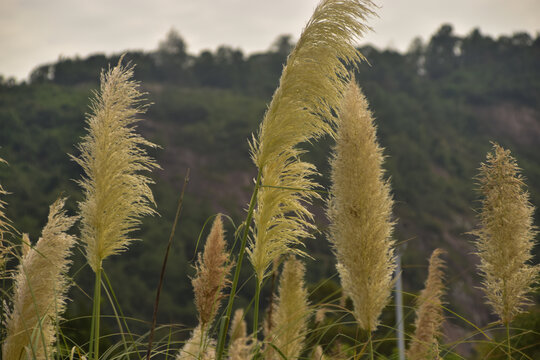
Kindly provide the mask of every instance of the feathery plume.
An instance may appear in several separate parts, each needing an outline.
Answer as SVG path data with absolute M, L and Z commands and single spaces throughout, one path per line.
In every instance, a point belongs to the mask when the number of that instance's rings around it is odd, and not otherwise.
M 445 253 L 443 249 L 435 249 L 432 254 L 429 261 L 428 276 L 425 284 L 425 288 L 418 297 L 417 302 L 418 306 L 415 324 L 416 329 L 410 346 L 406 356 L 410 359 L 421 360 L 435 360 L 439 359 L 438 343 L 437 338 L 440 334 L 441 327 L 444 320 L 442 304 L 442 297 L 444 293 L 444 282 L 443 284 L 445 264 L 443 260 L 439 257 Z
M 204 330 L 212 322 L 219 308 L 220 302 L 223 297 L 222 290 L 229 283 L 228 276 L 232 265 L 228 261 L 229 255 L 226 249 L 222 219 L 219 213 L 214 221 L 204 249 L 204 255 L 199 254 L 198 262 L 196 266 L 196 275 L 191 282 L 194 288 L 195 298 L 195 302 L 199 315 L 199 322 Z
M 279 294 L 272 319 L 272 327 L 267 342 L 272 344 L 282 352 L 286 359 L 297 359 L 300 355 L 304 345 L 304 339 L 307 332 L 307 322 L 309 313 L 308 294 L 304 283 L 305 267 L 302 262 L 291 255 L 284 264 L 279 287 Z M 266 347 L 266 359 L 274 359 L 279 357 L 271 345 Z
M 176 357 L 176 360 L 213 360 L 216 358 L 215 349 L 215 344 L 213 340 L 209 338 L 207 331 L 202 330 L 201 324 L 194 329 L 191 337 L 184 345 Z
M 376 329 L 380 313 L 388 301 L 393 284 L 392 277 L 395 267 L 392 236 L 393 224 L 391 216 L 393 202 L 390 192 L 390 183 L 383 178 L 383 150 L 376 141 L 376 130 L 366 100 L 355 83 L 351 81 L 339 112 L 340 123 L 337 132 L 336 144 L 332 161 L 332 178 L 331 196 L 329 200 L 327 214 L 330 221 L 330 237 L 337 259 L 337 267 L 344 291 L 353 301 L 355 318 L 362 329 L 372 331 Z
M 149 156 L 142 146 L 153 148 L 157 146 L 146 140 L 135 132 L 134 124 L 138 121 L 137 116 L 145 112 L 146 106 L 140 105 L 142 93 L 138 91 L 138 83 L 132 80 L 133 67 L 122 67 L 120 58 L 118 65 L 106 73 L 102 73 L 100 92 L 96 93 L 91 106 L 92 113 L 87 119 L 88 133 L 78 147 L 81 153 L 78 158 L 72 157 L 84 170 L 85 176 L 79 183 L 85 193 L 85 200 L 79 203 L 81 218 L 81 240 L 85 244 L 87 261 L 95 272 L 101 267 L 103 259 L 124 250 L 133 239 L 129 237 L 129 233 L 138 227 L 142 216 L 154 214 L 154 199 L 148 184 L 154 183 L 140 172 L 160 167 Z
M 66 274 L 70 261 L 71 249 L 75 242 L 74 237 L 65 233 L 76 222 L 76 217 L 67 217 L 63 208 L 66 199 L 58 199 L 50 208 L 48 222 L 42 232 L 42 236 L 38 241 L 35 247 L 31 248 L 18 267 L 14 282 L 13 308 L 8 309 L 5 324 L 7 335 L 2 348 L 2 359 L 9 360 L 17 360 L 21 358 L 45 359 L 51 358 L 55 350 L 53 346 L 55 339 L 55 324 L 65 310 L 66 296 L 69 284 Z
M 312 190 L 317 187 L 311 177 L 316 173 L 315 167 L 299 158 L 304 151 L 298 145 L 328 134 L 333 135 L 334 116 L 331 111 L 339 105 L 348 75 L 347 65 L 354 65 L 364 57 L 354 47 L 355 40 L 370 28 L 363 23 L 373 13 L 371 0 L 323 0 L 317 7 L 305 28 L 295 48 L 290 55 L 281 77 L 279 86 L 275 93 L 258 131 L 251 144 L 251 156 L 259 170 L 261 187 L 257 195 L 257 206 L 254 212 L 254 234 L 249 246 L 248 253 L 260 284 L 268 273 L 269 267 L 273 260 L 289 252 L 304 255 L 302 251 L 291 246 L 301 244 L 301 239 L 311 237 L 310 232 L 313 228 L 312 215 L 306 207 L 316 195 Z
M 250 339 L 247 334 L 247 327 L 246 323 L 244 319 L 244 313 L 243 309 L 237 309 L 234 315 L 231 323 L 230 332 L 230 343 L 229 347 L 228 354 L 230 360 L 249 360 L 251 357 L 251 352 Z
M 476 246 L 480 260 L 479 269 L 484 279 L 482 285 L 488 302 L 504 324 L 509 324 L 515 316 L 523 311 L 530 301 L 527 296 L 533 285 L 538 279 L 540 265 L 533 266 L 528 264 L 532 258 L 531 252 L 534 245 L 536 232 L 533 226 L 533 218 L 534 208 L 529 201 L 529 195 L 525 188 L 522 175 L 515 159 L 510 155 L 510 151 L 504 149 L 494 142 L 493 147 L 494 153 L 488 153 L 486 163 L 481 164 L 479 177 L 480 191 L 483 195 L 481 212 L 479 216 L 480 222 L 479 228 L 472 233 L 477 236 Z

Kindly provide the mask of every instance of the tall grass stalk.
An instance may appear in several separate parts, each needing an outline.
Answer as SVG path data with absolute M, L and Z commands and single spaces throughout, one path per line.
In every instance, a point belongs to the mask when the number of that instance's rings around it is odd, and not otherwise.
M 154 199 L 149 186 L 153 181 L 141 173 L 158 167 L 154 160 L 148 156 L 144 147 L 157 147 L 136 133 L 133 125 L 138 121 L 138 116 L 146 111 L 146 105 L 140 105 L 143 94 L 138 90 L 138 83 L 132 80 L 133 68 L 121 66 L 122 57 L 117 66 L 102 74 L 100 90 L 93 98 L 91 108 L 92 112 L 87 119 L 88 133 L 79 145 L 80 157 L 71 157 L 83 168 L 85 176 L 79 182 L 86 198 L 79 204 L 81 219 L 81 239 L 85 246 L 87 260 L 95 275 L 92 322 L 89 355 L 99 358 L 101 284 L 102 261 L 107 257 L 119 253 L 127 248 L 132 239 L 128 234 L 139 226 L 142 216 L 155 214 Z
M 231 286 L 227 308 L 225 315 L 221 319 L 220 330 L 218 336 L 218 341 L 216 347 L 216 356 L 217 360 L 222 358 L 225 347 L 225 339 L 228 331 L 234 302 L 243 260 L 247 243 L 248 235 L 250 230 L 257 197 L 260 186 L 262 171 L 259 169 L 255 182 L 254 190 L 250 202 L 247 215 L 246 220 L 243 226 L 243 230 L 238 258 L 235 268 L 235 271 Z
M 333 133 L 335 118 L 332 112 L 340 103 L 348 74 L 347 66 L 357 64 L 363 57 L 356 49 L 353 42 L 369 28 L 362 22 L 373 13 L 371 0 L 322 0 L 303 31 L 297 44 L 289 56 L 276 90 L 258 131 L 251 144 L 251 157 L 261 173 L 261 182 L 264 186 L 259 189 L 257 196 L 257 205 L 254 211 L 254 229 L 248 252 L 257 280 L 255 299 L 259 299 L 258 293 L 273 261 L 289 252 L 302 256 L 306 254 L 296 246 L 302 245 L 302 239 L 311 238 L 314 229 L 313 216 L 306 206 L 318 195 L 310 190 L 318 187 L 312 178 L 317 172 L 313 165 L 300 159 L 304 151 L 299 144 Z M 255 314 L 254 329 L 255 337 L 258 330 L 258 314 Z M 301 189 L 296 192 L 282 189 Z M 258 303 L 253 307 L 258 310 Z
M 158 308 L 159 306 L 160 296 L 165 274 L 168 258 L 170 250 L 175 233 L 177 224 L 179 220 L 183 205 L 184 194 L 189 180 L 190 170 L 188 167 L 186 175 L 184 179 L 184 182 L 178 202 L 175 217 L 173 223 L 166 250 L 159 279 L 159 283 L 157 288 L 151 327 L 149 335 L 148 343 L 148 347 L 146 357 L 147 360 L 150 360 L 150 357 L 152 348 L 154 333 L 156 325 Z

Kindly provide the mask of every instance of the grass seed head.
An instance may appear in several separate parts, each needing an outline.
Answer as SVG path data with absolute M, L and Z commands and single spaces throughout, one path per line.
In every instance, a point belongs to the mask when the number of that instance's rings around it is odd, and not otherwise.
M 423 290 L 417 300 L 418 305 L 415 326 L 415 332 L 407 354 L 410 359 L 426 360 L 439 359 L 438 342 L 437 338 L 440 336 L 440 330 L 444 320 L 442 296 L 444 295 L 445 287 L 443 282 L 445 266 L 444 261 L 439 257 L 445 252 L 441 249 L 435 249 L 432 254 L 429 261 L 428 276 Z
M 145 112 L 146 106 L 141 104 L 142 93 L 138 89 L 138 83 L 132 80 L 133 68 L 121 66 L 121 58 L 117 66 L 102 74 L 100 91 L 96 93 L 91 106 L 91 113 L 87 118 L 87 134 L 79 145 L 80 157 L 71 157 L 83 168 L 84 176 L 79 182 L 86 198 L 79 204 L 81 219 L 81 240 L 85 244 L 87 261 L 95 272 L 100 268 L 103 260 L 111 255 L 117 254 L 126 249 L 130 242 L 135 240 L 128 235 L 140 225 L 141 217 L 154 214 L 154 199 L 149 186 L 153 181 L 142 173 L 159 167 L 155 161 L 149 157 L 144 147 L 157 147 L 135 132 L 135 125 L 139 115 Z
M 333 158 L 331 162 L 332 169 L 331 176 L 332 184 L 327 213 L 330 221 L 330 240 L 337 258 L 337 267 L 344 291 L 353 301 L 355 318 L 362 329 L 372 331 L 376 329 L 379 316 L 389 300 L 393 283 L 392 277 L 395 267 L 392 233 L 393 229 L 392 212 L 393 201 L 390 192 L 390 183 L 384 179 L 383 158 L 383 149 L 377 144 L 376 131 L 366 100 L 355 83 L 351 81 L 339 110 L 339 124 Z
M 317 7 L 301 35 L 284 68 L 279 84 L 258 131 L 251 144 L 252 159 L 259 169 L 262 185 L 257 195 L 257 206 L 254 212 L 254 235 L 247 252 L 260 284 L 268 274 L 273 260 L 291 252 L 301 255 L 306 254 L 294 245 L 301 245 L 303 239 L 312 237 L 313 226 L 313 216 L 306 206 L 317 196 L 312 190 L 317 186 L 312 178 L 317 172 L 313 165 L 300 159 L 304 151 L 299 145 L 325 135 L 334 133 L 335 118 L 332 111 L 339 106 L 348 76 L 348 65 L 354 65 L 363 58 L 355 47 L 355 40 L 370 28 L 364 23 L 368 17 L 374 14 L 372 1 L 367 0 L 323 0 Z
M 68 217 L 65 213 L 64 207 L 65 199 L 58 199 L 50 208 L 48 221 L 42 232 L 42 236 L 34 247 L 28 250 L 17 270 L 14 280 L 14 290 L 12 307 L 6 310 L 7 314 L 5 324 L 7 336 L 4 341 L 2 348 L 2 358 L 6 360 L 18 360 L 21 356 L 25 358 L 42 359 L 53 358 L 56 349 L 53 345 L 56 337 L 56 324 L 61 320 L 61 314 L 65 311 L 67 290 L 70 284 L 66 274 L 70 263 L 71 249 L 75 242 L 75 238 L 66 233 L 76 221 L 76 217 Z
M 522 175 L 515 159 L 510 155 L 510 151 L 494 144 L 492 153 L 488 153 L 486 162 L 481 165 L 478 178 L 482 197 L 482 205 L 479 215 L 480 224 L 477 230 L 472 233 L 477 236 L 476 244 L 477 252 L 480 258 L 479 270 L 483 278 L 482 286 L 488 302 L 504 324 L 509 324 L 516 315 L 524 311 L 530 300 L 528 296 L 539 276 L 540 265 L 530 265 L 536 234 L 533 224 L 534 207 L 529 203 L 529 195 L 526 190 Z

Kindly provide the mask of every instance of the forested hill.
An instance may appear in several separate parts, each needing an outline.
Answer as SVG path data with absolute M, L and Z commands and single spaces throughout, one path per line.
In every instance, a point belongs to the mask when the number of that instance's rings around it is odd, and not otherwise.
M 388 157 L 386 163 L 396 202 L 397 238 L 402 244 L 406 291 L 417 292 L 424 280 L 427 257 L 436 246 L 448 250 L 450 298 L 451 305 L 478 323 L 488 323 L 488 315 L 474 286 L 478 286 L 469 233 L 475 226 L 475 210 L 479 205 L 474 191 L 477 169 L 494 141 L 512 150 L 525 175 L 533 204 L 540 206 L 540 38 L 521 33 L 493 39 L 476 30 L 464 37 L 456 36 L 449 25 L 443 25 L 425 44 L 415 39 L 406 53 L 367 47 L 360 48 L 368 61 L 359 65 L 356 78 L 365 93 L 378 124 L 378 135 Z M 191 289 L 187 277 L 199 234 L 206 219 L 218 211 L 230 215 L 237 224 L 241 221 L 251 190 L 254 167 L 249 160 L 247 139 L 256 130 L 278 81 L 284 62 L 293 45 L 289 36 L 280 37 L 267 52 L 247 55 L 240 50 L 225 46 L 195 55 L 189 53 L 181 37 L 172 31 L 154 52 L 128 52 L 124 59 L 136 65 L 135 78 L 140 81 L 152 105 L 140 125 L 141 132 L 162 148 L 152 152 L 164 170 L 155 172 L 155 192 L 160 216 L 147 221 L 138 235 L 143 241 L 136 243 L 125 254 L 110 259 L 105 266 L 123 303 L 124 312 L 143 319 L 151 317 L 153 295 L 181 184 L 189 166 L 191 175 L 179 232 L 174 245 L 162 302 L 161 321 L 194 323 Z M 84 133 L 84 120 L 92 90 L 97 88 L 101 69 L 117 63 L 120 55 L 108 56 L 97 54 L 85 58 L 65 59 L 38 67 L 31 74 L 28 82 L 19 84 L 4 79 L 0 85 L 0 156 L 9 162 L 9 166 L 0 166 L 0 182 L 9 192 L 7 214 L 21 232 L 28 232 L 35 242 L 45 221 L 49 205 L 60 195 L 70 195 L 69 205 L 73 211 L 82 194 L 73 180 L 80 178 L 80 170 L 67 154 L 78 154 L 75 145 Z M 315 260 L 308 261 L 311 282 L 334 273 L 333 258 L 322 235 L 307 245 Z M 309 154 L 324 175 L 328 172 L 329 141 L 324 140 L 313 145 Z M 88 313 L 91 305 L 87 300 L 88 308 L 75 301 L 70 311 L 75 314 Z M 84 288 L 89 285 L 84 268 L 74 279 Z M 321 231 L 326 227 L 322 207 L 315 207 Z M 328 186 L 327 175 L 320 182 Z

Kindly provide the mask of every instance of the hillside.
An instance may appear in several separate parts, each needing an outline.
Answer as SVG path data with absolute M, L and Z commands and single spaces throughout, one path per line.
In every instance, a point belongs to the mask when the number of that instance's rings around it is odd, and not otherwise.
M 533 205 L 540 206 L 540 40 L 522 33 L 491 39 L 477 30 L 464 37 L 455 36 L 450 25 L 443 25 L 425 45 L 416 39 L 407 53 L 364 47 L 360 49 L 370 63 L 359 64 L 355 77 L 366 95 L 378 125 L 378 135 L 388 157 L 386 164 L 396 202 L 395 215 L 398 223 L 395 236 L 402 245 L 405 291 L 416 292 L 422 287 L 428 255 L 436 246 L 448 250 L 450 308 L 482 326 L 492 320 L 479 292 L 469 232 L 476 224 L 474 209 L 478 207 L 474 177 L 493 140 L 511 149 L 526 176 Z M 151 317 L 154 292 L 180 189 L 188 167 L 191 174 L 181 220 L 169 264 L 159 320 L 190 325 L 194 322 L 191 286 L 189 282 L 198 237 L 207 218 L 217 212 L 227 214 L 239 225 L 250 197 L 255 169 L 249 158 L 248 139 L 257 128 L 278 81 L 282 66 L 292 46 L 289 36 L 280 37 L 266 53 L 248 55 L 225 46 L 196 55 L 187 53 L 182 39 L 172 31 L 156 53 L 135 52 L 126 54 L 126 59 L 136 65 L 135 77 L 142 85 L 152 105 L 140 125 L 141 133 L 162 147 L 152 152 L 163 169 L 154 173 L 154 189 L 160 216 L 147 220 L 137 236 L 144 240 L 133 245 L 125 254 L 110 259 L 105 265 L 125 314 L 146 320 Z M 31 74 L 29 83 L 4 82 L 0 86 L 0 156 L 8 161 L 10 166 L 0 166 L 0 181 L 9 192 L 7 214 L 21 232 L 28 232 L 35 242 L 45 221 L 48 207 L 60 194 L 69 195 L 69 208 L 74 212 L 81 193 L 73 179 L 80 179 L 80 170 L 67 154 L 78 154 L 75 146 L 84 132 L 84 115 L 88 110 L 88 98 L 97 86 L 101 69 L 117 62 L 120 55 L 109 57 L 98 54 L 82 59 L 62 59 L 55 63 L 40 66 Z M 335 273 L 332 254 L 323 235 L 306 245 L 314 259 L 308 261 L 309 281 L 314 282 Z M 331 141 L 325 139 L 309 147 L 309 156 L 322 172 L 321 183 L 328 187 L 328 157 Z M 71 297 L 83 300 L 72 303 L 69 317 L 88 314 L 92 306 L 81 290 L 75 290 Z M 91 289 L 91 280 L 79 255 L 75 266 L 74 279 L 83 290 Z M 314 208 L 321 233 L 326 229 L 323 207 Z M 453 337 L 461 335 L 463 324 L 458 322 L 445 330 Z M 247 279 L 250 270 L 247 264 L 244 270 Z M 228 227 L 232 243 L 233 228 Z

